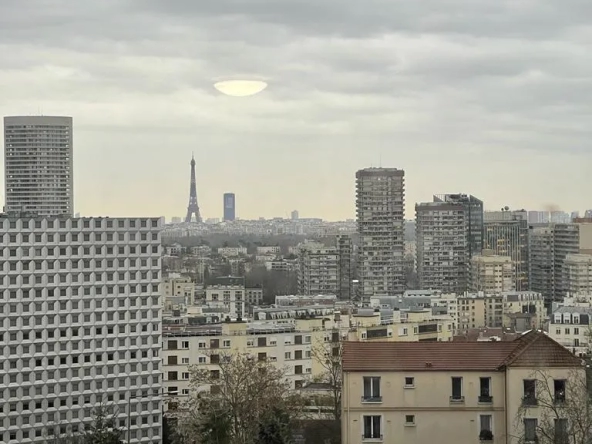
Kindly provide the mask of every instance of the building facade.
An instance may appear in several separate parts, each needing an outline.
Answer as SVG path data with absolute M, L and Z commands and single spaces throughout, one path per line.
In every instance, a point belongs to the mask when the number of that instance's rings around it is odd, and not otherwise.
M 515 290 L 515 269 L 511 257 L 494 255 L 492 250 L 483 250 L 482 254 L 478 255 L 474 255 L 471 259 L 470 282 L 470 292 L 476 292 L 481 291 L 487 293 L 498 293 Z
M 212 308 L 218 308 L 227 310 L 231 319 L 235 320 L 242 319 L 246 316 L 246 291 L 244 277 L 218 277 L 214 282 L 206 287 L 206 305 Z
M 5 161 L 5 212 L 29 212 L 47 216 L 64 215 L 73 216 L 73 133 L 71 117 L 36 116 L 4 117 Z
M 470 260 L 473 255 L 481 253 L 483 246 L 483 203 L 473 196 L 462 194 L 434 196 L 433 202 L 421 203 L 416 205 L 416 220 L 417 268 L 419 288 L 426 290 L 431 289 L 449 293 L 456 293 L 461 294 L 469 289 L 469 282 Z
M 234 193 L 225 193 L 223 196 L 223 221 L 234 221 L 236 216 L 236 198 Z
M 583 293 L 592 294 L 592 254 L 570 254 L 566 256 L 564 264 L 564 280 L 566 292 L 572 294 Z
M 574 419 L 558 416 L 559 421 L 547 423 L 554 407 L 546 408 L 560 402 L 570 406 L 585 405 L 587 394 L 585 388 L 585 370 L 580 359 L 544 334 L 534 331 L 510 342 L 419 342 L 413 343 L 391 342 L 347 342 L 343 348 L 342 442 L 352 444 L 371 442 L 403 442 L 407 444 L 432 444 L 436 435 L 438 442 L 451 444 L 479 442 L 517 444 L 527 442 L 537 442 L 542 433 L 553 436 L 572 429 L 564 423 Z
M 358 264 L 358 278 L 360 282 L 360 292 L 363 303 L 369 303 L 370 298 L 377 295 L 395 295 L 402 294 L 405 290 L 404 245 L 404 171 L 393 168 L 367 168 L 356 172 L 356 195 L 357 227 L 360 238 Z
M 514 268 L 515 282 L 515 289 L 519 291 L 525 291 L 529 289 L 528 282 L 528 226 L 527 213 L 523 211 L 484 212 L 484 231 L 483 240 L 484 244 L 483 248 L 493 251 L 495 255 L 502 256 L 509 256 L 512 260 Z
M 130 430 L 130 442 L 160 443 L 162 439 L 161 299 L 160 295 L 161 251 L 160 232 L 162 221 L 157 218 L 105 218 L 29 217 L 15 218 L 3 215 L 0 220 L 2 279 L 0 289 L 0 363 L 0 433 L 3 442 L 24 443 L 45 443 L 56 436 L 79 432 L 92 418 L 93 410 L 101 405 L 112 408 L 119 428 Z
M 300 245 L 298 256 L 298 292 L 302 295 L 337 294 L 339 286 L 339 257 L 337 248 L 333 247 L 326 247 L 322 244 L 308 242 Z

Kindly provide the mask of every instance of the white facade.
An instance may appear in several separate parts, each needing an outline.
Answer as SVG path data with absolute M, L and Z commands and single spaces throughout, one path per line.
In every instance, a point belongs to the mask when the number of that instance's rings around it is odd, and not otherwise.
M 73 148 L 72 117 L 32 116 L 4 117 L 5 159 L 5 195 L 6 203 L 5 212 L 29 212 L 41 215 L 73 215 Z
M 126 431 L 129 406 L 131 442 L 161 443 L 162 437 L 161 363 L 160 242 L 161 219 L 61 218 L 35 218 L 19 219 L 2 216 L 0 220 L 1 259 L 0 312 L 0 440 L 12 443 L 46 443 L 52 435 L 76 432 L 91 420 L 92 410 L 102 403 L 117 412 L 118 425 Z
M 206 288 L 206 305 L 213 308 L 223 308 L 229 310 L 229 314 L 230 318 L 235 320 L 246 316 L 245 303 L 246 299 L 245 294 L 245 289 L 244 285 L 213 285 Z
M 548 330 L 550 337 L 577 355 L 582 356 L 590 353 L 590 338 L 591 328 L 592 308 L 588 307 L 582 307 L 564 306 L 556 310 L 551 316 Z

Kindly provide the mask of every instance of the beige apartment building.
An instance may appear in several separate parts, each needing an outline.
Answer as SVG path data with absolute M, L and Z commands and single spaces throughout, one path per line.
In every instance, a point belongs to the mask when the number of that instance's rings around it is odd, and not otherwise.
M 471 282 L 470 288 L 472 292 L 482 291 L 486 293 L 499 293 L 509 291 L 513 291 L 516 289 L 515 272 L 514 265 L 511 257 L 495 255 L 492 250 L 483 250 L 481 255 L 476 255 L 472 257 L 471 262 L 470 283 Z
M 511 342 L 346 342 L 343 349 L 342 444 L 383 443 L 428 444 L 463 444 L 467 443 L 518 444 L 542 442 L 543 433 L 553 436 L 563 437 L 574 430 L 575 415 L 580 415 L 576 406 L 585 404 L 585 370 L 581 360 L 543 333 L 532 331 Z M 558 411 L 556 419 L 550 416 Z

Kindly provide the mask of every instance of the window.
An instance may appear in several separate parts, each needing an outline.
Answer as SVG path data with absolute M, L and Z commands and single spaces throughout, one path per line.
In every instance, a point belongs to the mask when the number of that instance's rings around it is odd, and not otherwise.
M 554 399 L 555 403 L 561 403 L 565 402 L 566 396 L 566 381 L 564 380 L 554 380 Z
M 377 415 L 370 416 L 363 416 L 363 439 L 382 439 L 381 430 L 381 416 Z
M 536 380 L 527 379 L 529 380 L 523 380 L 523 404 L 526 406 L 537 406 L 536 391 Z
M 478 402 L 483 403 L 491 403 L 492 401 L 491 390 L 491 378 L 487 377 L 481 377 L 480 380 L 480 394 L 478 400 Z
M 452 388 L 452 394 L 450 398 L 451 402 L 463 402 L 464 398 L 462 394 L 462 377 L 453 377 L 451 378 Z
M 405 388 L 413 388 L 414 386 L 414 377 L 405 377 Z
M 405 415 L 405 425 L 408 426 L 414 426 L 415 424 L 415 415 Z
M 363 402 L 381 402 L 382 400 L 380 389 L 380 377 L 363 377 L 363 387 L 364 393 L 362 399 Z
M 556 418 L 554 425 L 554 444 L 569 444 L 568 425 L 568 420 L 563 418 Z
M 525 443 L 534 443 L 537 439 L 537 430 L 538 422 L 536 418 L 524 418 L 524 439 Z
M 492 415 L 480 415 L 480 430 L 479 439 L 482 441 L 492 441 L 493 439 L 492 419 Z

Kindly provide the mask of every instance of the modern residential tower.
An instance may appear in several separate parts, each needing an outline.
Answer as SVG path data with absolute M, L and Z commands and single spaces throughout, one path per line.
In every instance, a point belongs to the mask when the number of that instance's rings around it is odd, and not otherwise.
M 396 168 L 367 168 L 356 172 L 356 188 L 357 226 L 360 240 L 358 264 L 361 296 L 364 303 L 369 303 L 371 297 L 387 295 L 392 296 L 402 294 L 405 290 L 404 253 L 404 171 Z
M 420 289 L 431 289 L 446 292 L 463 293 L 469 289 L 469 283 L 470 261 L 473 255 L 482 253 L 483 244 L 483 202 L 473 196 L 463 194 L 435 195 L 432 202 L 416 204 L 417 271 Z
M 28 212 L 43 215 L 73 215 L 73 134 L 71 117 L 41 116 L 16 116 L 4 118 L 5 164 L 5 212 Z

